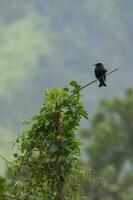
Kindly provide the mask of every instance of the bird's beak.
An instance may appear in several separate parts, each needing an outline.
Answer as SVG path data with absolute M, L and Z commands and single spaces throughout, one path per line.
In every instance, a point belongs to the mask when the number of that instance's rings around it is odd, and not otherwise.
M 96 64 L 93 64 L 93 66 L 96 66 Z

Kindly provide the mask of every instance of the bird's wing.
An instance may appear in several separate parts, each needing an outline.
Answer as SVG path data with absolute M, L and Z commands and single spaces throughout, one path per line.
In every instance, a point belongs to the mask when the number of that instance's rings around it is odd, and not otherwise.
M 96 66 L 95 70 L 95 74 L 96 78 L 99 78 L 100 77 L 99 70 Z

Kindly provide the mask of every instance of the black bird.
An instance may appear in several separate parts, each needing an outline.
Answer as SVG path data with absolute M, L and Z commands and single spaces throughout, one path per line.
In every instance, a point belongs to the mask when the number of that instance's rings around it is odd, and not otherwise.
M 107 70 L 105 69 L 103 64 L 102 63 L 98 63 L 93 65 L 96 66 L 95 69 L 95 75 L 98 80 L 99 78 L 100 85 L 99 83 L 99 87 L 106 86 L 108 85 L 105 84 L 106 78 L 106 74 Z M 99 77 L 104 76 L 101 78 Z

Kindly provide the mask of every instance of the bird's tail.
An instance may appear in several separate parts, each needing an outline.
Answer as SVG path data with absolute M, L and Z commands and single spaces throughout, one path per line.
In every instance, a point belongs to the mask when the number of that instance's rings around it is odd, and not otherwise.
M 105 86 L 106 88 L 107 84 L 106 86 L 105 82 L 103 78 L 99 80 L 100 82 L 99 87 Z

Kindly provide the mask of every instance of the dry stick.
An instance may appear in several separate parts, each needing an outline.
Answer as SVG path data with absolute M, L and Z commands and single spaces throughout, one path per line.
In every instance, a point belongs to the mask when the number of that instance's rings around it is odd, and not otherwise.
M 78 93 L 85 88 L 96 82 L 102 78 L 105 77 L 105 75 L 102 75 L 100 78 L 96 79 L 91 82 L 90 82 L 87 84 L 83 85 L 80 89 L 76 91 L 72 94 L 70 96 L 69 95 L 67 99 L 71 98 L 73 96 Z M 120 69 L 115 69 L 107 73 L 106 73 L 106 77 L 107 76 L 113 73 L 114 72 L 119 70 Z M 58 106 L 60 107 L 64 104 L 62 103 Z

